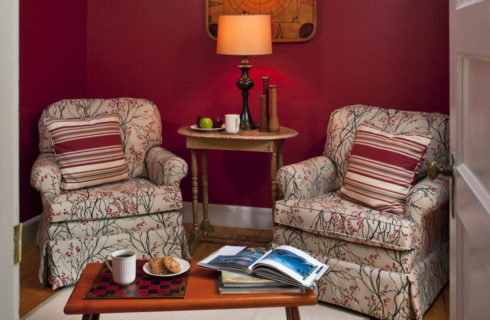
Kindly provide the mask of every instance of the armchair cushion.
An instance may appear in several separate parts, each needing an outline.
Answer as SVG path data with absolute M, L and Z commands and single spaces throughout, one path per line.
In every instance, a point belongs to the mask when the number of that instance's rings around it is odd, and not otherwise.
M 110 115 L 90 118 L 56 119 L 46 120 L 46 127 L 50 134 L 52 144 L 57 162 L 62 172 L 63 179 L 61 187 L 65 190 L 73 190 L 128 179 L 128 167 L 121 142 L 120 123 L 117 115 Z
M 387 211 L 399 214 L 404 214 L 404 203 L 409 191 L 417 176 L 417 169 L 424 157 L 428 146 L 432 138 L 424 135 L 400 135 L 388 133 L 373 126 L 365 125 L 360 125 L 356 135 L 347 165 L 347 170 L 340 193 L 345 197 L 381 211 Z
M 182 196 L 179 188 L 175 186 L 158 186 L 146 179 L 140 178 L 136 178 L 124 182 L 109 184 L 83 189 L 63 192 L 48 203 L 44 213 L 48 222 L 95 220 L 148 214 L 173 210 L 178 210 L 182 208 Z
M 162 128 L 160 114 L 156 106 L 153 102 L 144 99 L 124 98 L 117 98 L 115 99 L 65 99 L 54 103 L 45 109 L 42 114 L 39 121 L 39 148 L 41 152 L 53 152 L 50 135 L 46 127 L 45 122 L 49 119 L 62 119 L 94 117 L 112 114 L 116 114 L 119 116 L 123 147 L 129 170 L 129 175 L 131 178 L 142 177 L 147 177 L 146 167 L 144 162 L 146 154 L 149 148 L 162 144 L 162 138 L 161 134 Z
M 373 246 L 401 250 L 410 250 L 414 248 L 414 235 L 417 225 L 412 221 L 402 216 L 375 210 L 350 201 L 341 196 L 337 191 L 311 199 L 296 199 L 276 201 L 274 220 L 278 224 L 298 229 L 322 236 Z
M 320 236 L 309 232 L 283 226 L 276 225 L 273 230 L 274 241 L 278 243 L 288 243 L 295 247 L 305 251 L 311 251 L 311 248 L 315 248 L 314 252 L 337 259 L 356 263 L 360 265 L 366 265 L 386 271 L 405 273 L 410 271 L 420 260 L 420 256 L 416 250 L 407 250 L 403 251 L 397 250 L 388 250 L 384 248 L 357 243 L 334 238 Z

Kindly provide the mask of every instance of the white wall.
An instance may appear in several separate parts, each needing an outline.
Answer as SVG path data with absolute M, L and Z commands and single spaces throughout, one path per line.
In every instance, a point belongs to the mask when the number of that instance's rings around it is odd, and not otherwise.
M 19 41 L 19 0 L 1 0 L 0 5 L 0 146 L 1 150 L 0 163 L 0 174 L 2 178 L 0 185 L 0 283 L 0 288 L 3 293 L 0 299 L 0 319 L 17 319 L 19 302 L 19 267 L 13 264 L 13 226 L 19 222 L 19 181 L 18 177 L 19 163 L 18 150 L 19 140 L 18 136 L 19 82 L 19 51 L 18 47 Z

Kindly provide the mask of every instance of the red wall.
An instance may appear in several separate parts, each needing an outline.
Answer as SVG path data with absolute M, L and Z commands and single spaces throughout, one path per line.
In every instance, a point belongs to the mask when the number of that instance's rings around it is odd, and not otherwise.
M 38 154 L 38 136 L 37 123 L 43 109 L 50 104 L 63 98 L 78 97 L 84 97 L 86 93 L 86 37 L 87 5 L 86 1 L 74 1 L 58 0 L 36 1 L 20 0 L 20 51 L 19 55 L 20 73 L 20 100 L 19 121 L 20 131 L 19 135 L 20 143 L 20 222 L 25 221 L 40 214 L 43 210 L 38 192 L 30 186 L 29 180 L 31 168 Z
M 250 57 L 252 64 L 251 76 L 257 83 L 250 96 L 251 111 L 255 121 L 259 122 L 259 98 L 262 75 L 270 76 L 272 84 L 278 84 L 279 116 L 281 125 L 297 129 L 301 135 L 286 142 L 284 149 L 284 160 L 286 164 L 322 154 L 328 117 L 333 110 L 344 105 L 359 103 L 402 109 L 449 112 L 448 21 L 448 5 L 446 0 L 384 0 L 372 1 L 338 0 L 328 1 L 318 0 L 318 32 L 308 43 L 273 44 L 273 55 Z M 204 1 L 118 0 L 88 0 L 86 46 L 86 92 L 88 97 L 143 97 L 154 101 L 160 109 L 163 122 L 163 146 L 183 157 L 190 163 L 190 153 L 185 147 L 185 138 L 175 133 L 179 127 L 192 124 L 197 115 L 221 116 L 227 113 L 239 113 L 241 109 L 241 95 L 235 85 L 240 73 L 235 67 L 239 62 L 239 57 L 215 55 L 215 41 L 210 39 L 205 32 Z M 269 155 L 256 153 L 208 151 L 210 203 L 270 207 Z M 38 97 L 29 95 L 29 99 L 41 108 L 34 112 L 21 110 L 30 121 L 20 120 L 34 130 L 40 109 L 47 104 Z M 185 201 L 191 201 L 190 173 L 181 184 Z M 30 149 L 26 153 L 36 153 L 37 136 L 31 135 L 21 149 Z M 34 159 L 28 158 L 24 167 L 29 169 Z M 57 61 L 53 57 L 47 64 L 54 68 Z M 54 72 L 47 82 L 58 82 Z M 31 192 L 25 199 L 29 201 L 37 199 Z M 70 83 L 78 83 L 81 79 L 74 75 Z M 74 22 L 66 21 L 66 29 L 70 29 Z M 66 98 L 71 92 L 62 92 Z M 72 8 L 77 5 L 64 4 Z
M 306 43 L 274 44 L 272 56 L 250 57 L 252 64 L 251 76 L 257 84 L 250 94 L 251 110 L 254 120 L 259 121 L 259 98 L 262 75 L 271 76 L 271 83 L 278 85 L 280 124 L 300 131 L 299 136 L 285 143 L 284 158 L 286 164 L 322 153 L 327 121 L 332 110 L 345 105 L 359 103 L 404 109 L 448 112 L 449 89 L 448 46 L 448 1 L 398 0 L 359 1 L 353 0 L 322 1 L 318 0 L 318 32 L 312 40 Z M 186 159 L 190 163 L 190 152 L 185 149 L 185 138 L 175 133 L 179 127 L 192 124 L 196 115 L 223 115 L 227 113 L 239 113 L 241 106 L 240 91 L 234 86 L 240 71 L 234 67 L 239 63 L 239 57 L 215 55 L 215 42 L 205 34 L 204 1 L 169 1 L 149 0 L 140 2 L 120 0 L 117 6 L 110 0 L 91 0 L 88 7 L 88 95 L 95 97 L 129 96 L 150 98 L 158 105 L 163 119 L 164 146 Z M 266 207 L 270 205 L 269 158 L 266 154 L 235 152 L 208 151 L 210 203 Z M 184 200 L 191 201 L 190 173 L 183 181 Z

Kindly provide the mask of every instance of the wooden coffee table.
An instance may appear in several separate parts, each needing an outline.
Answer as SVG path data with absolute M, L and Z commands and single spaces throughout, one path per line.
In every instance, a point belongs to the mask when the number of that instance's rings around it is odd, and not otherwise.
M 160 299 L 156 298 L 144 299 L 82 299 L 101 268 L 101 263 L 92 263 L 88 264 L 73 291 L 64 309 L 65 314 L 83 314 L 82 320 L 90 320 L 99 319 L 100 314 L 105 313 L 145 312 L 160 311 L 194 310 L 215 309 L 251 308 L 274 307 L 285 307 L 287 319 L 300 319 L 298 306 L 309 305 L 314 305 L 318 302 L 313 290 L 308 290 L 304 293 L 290 294 L 255 294 L 233 295 L 218 295 L 218 275 L 216 271 L 204 269 L 196 266 L 196 260 L 191 265 L 191 267 L 185 299 Z

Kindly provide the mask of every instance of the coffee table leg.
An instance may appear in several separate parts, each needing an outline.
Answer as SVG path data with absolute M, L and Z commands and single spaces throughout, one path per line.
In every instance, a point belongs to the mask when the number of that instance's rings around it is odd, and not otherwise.
M 300 320 L 300 318 L 299 311 L 297 306 L 292 306 L 290 307 L 284 307 L 286 308 L 286 312 L 287 320 Z
M 82 320 L 99 320 L 100 318 L 100 314 L 85 314 L 82 316 Z

